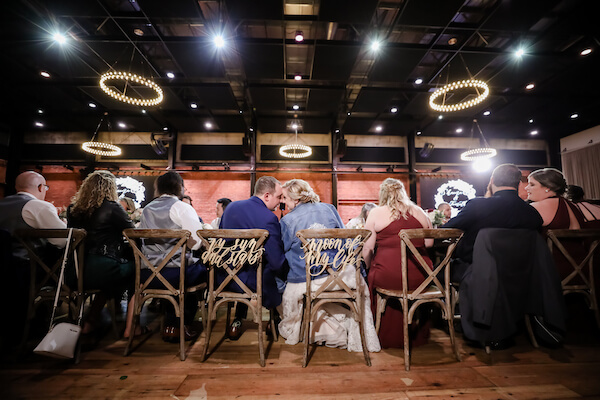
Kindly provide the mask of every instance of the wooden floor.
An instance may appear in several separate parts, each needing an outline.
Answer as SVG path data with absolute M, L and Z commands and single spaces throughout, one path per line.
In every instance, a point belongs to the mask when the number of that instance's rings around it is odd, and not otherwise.
M 302 368 L 302 345 L 288 346 L 281 340 L 268 346 L 266 368 L 259 367 L 256 330 L 251 322 L 245 322 L 246 331 L 238 342 L 224 340 L 205 363 L 200 362 L 203 336 L 192 345 L 185 362 L 179 361 L 177 344 L 163 343 L 158 332 L 152 335 L 128 357 L 123 357 L 124 340 L 115 340 L 111 329 L 91 348 L 83 352 L 80 365 L 30 354 L 18 358 L 4 353 L 0 367 L 0 399 L 189 399 L 400 399 L 441 398 L 482 399 L 539 399 L 600 398 L 600 334 L 587 311 L 576 309 L 569 321 L 571 327 L 563 347 L 556 349 L 533 349 L 525 335 L 516 336 L 516 347 L 486 355 L 483 350 L 469 347 L 459 339 L 463 361 L 454 360 L 447 335 L 441 330 L 433 328 L 430 344 L 413 350 L 411 372 L 405 372 L 402 349 L 393 349 L 371 354 L 373 366 L 367 368 L 361 353 L 350 353 L 345 350 L 316 347 L 307 368 Z M 223 335 L 224 325 L 222 318 L 216 325 L 211 343 L 216 344 Z M 158 320 L 149 313 L 144 316 L 151 327 L 158 328 Z

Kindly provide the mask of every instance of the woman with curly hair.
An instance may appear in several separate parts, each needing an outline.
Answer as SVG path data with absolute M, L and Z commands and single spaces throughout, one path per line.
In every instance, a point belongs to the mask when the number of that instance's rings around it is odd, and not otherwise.
M 279 327 L 280 334 L 285 338 L 287 344 L 297 344 L 300 339 L 303 297 L 306 291 L 306 266 L 301 242 L 296 234 L 299 230 L 308 229 L 345 228 L 337 211 L 333 205 L 320 202 L 320 198 L 308 183 L 300 179 L 292 179 L 282 185 L 283 193 L 282 200 L 290 211 L 280 221 L 285 254 L 289 267 L 287 282 L 282 299 L 283 314 Z M 354 320 L 350 311 L 338 304 L 327 304 L 319 309 L 310 341 L 333 347 L 346 348 L 350 351 L 361 352 L 362 348 L 358 323 Z M 381 350 L 375 331 L 371 312 L 365 312 L 365 328 L 368 350 L 372 352 Z M 358 285 L 364 290 L 367 309 L 369 301 L 368 289 L 363 279 L 359 282 L 355 282 L 355 276 L 351 267 L 343 271 L 343 280 L 351 287 Z M 312 280 L 312 286 L 316 289 L 327 277 L 321 275 Z M 335 251 L 330 255 L 330 259 L 335 258 Z
M 117 186 L 115 177 L 111 172 L 99 170 L 92 173 L 84 180 L 67 211 L 68 227 L 81 228 L 87 231 L 85 242 L 85 263 L 83 283 L 85 289 L 98 289 L 103 291 L 95 296 L 84 324 L 82 333 L 89 333 L 99 326 L 101 310 L 109 296 L 118 296 L 126 289 L 133 286 L 134 266 L 130 252 L 130 248 L 125 244 L 122 233 L 124 229 L 133 228 L 133 224 L 127 213 L 118 202 Z M 70 271 L 68 279 L 75 279 L 74 271 Z
M 391 178 L 386 178 L 380 186 L 379 201 L 379 206 L 370 212 L 365 225 L 365 229 L 370 229 L 372 234 L 363 248 L 363 254 L 368 270 L 368 281 L 372 294 L 371 308 L 374 314 L 376 311 L 376 296 L 374 292 L 376 287 L 393 290 L 402 290 L 401 250 L 399 232 L 404 229 L 423 228 L 432 228 L 431 222 L 426 213 L 418 206 L 410 200 L 401 181 Z M 383 348 L 398 347 L 403 347 L 403 314 L 398 302 L 389 302 L 380 324 L 379 338 Z M 408 283 L 409 289 L 415 289 L 425 280 L 425 274 L 417 265 L 416 259 L 408 258 Z M 415 324 L 412 334 L 412 345 L 418 346 L 426 343 L 429 335 L 429 325 L 425 323 Z M 426 252 L 425 246 L 432 246 L 432 239 L 412 241 L 421 254 L 431 267 L 432 264 Z

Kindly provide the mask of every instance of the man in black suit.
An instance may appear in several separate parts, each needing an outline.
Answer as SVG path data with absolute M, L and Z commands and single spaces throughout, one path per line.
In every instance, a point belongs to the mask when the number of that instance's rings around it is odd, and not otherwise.
M 541 228 L 543 222 L 542 218 L 537 211 L 518 196 L 518 188 L 523 173 L 513 164 L 502 164 L 495 168 L 491 177 L 489 187 L 492 197 L 479 197 L 469 200 L 457 216 L 444 225 L 443 228 L 455 228 L 463 230 L 465 234 L 455 250 L 455 259 L 452 264 L 452 282 L 460 283 L 467 269 L 472 262 L 473 254 L 473 247 L 479 230 L 485 228 L 529 229 L 536 230 Z

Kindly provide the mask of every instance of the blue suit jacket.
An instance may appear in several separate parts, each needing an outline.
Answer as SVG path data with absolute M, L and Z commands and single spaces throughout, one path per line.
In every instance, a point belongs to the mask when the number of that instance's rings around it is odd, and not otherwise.
M 268 308 L 273 308 L 281 303 L 281 294 L 278 290 L 275 278 L 284 269 L 285 258 L 279 221 L 275 214 L 269 210 L 260 198 L 254 196 L 246 200 L 232 202 L 226 208 L 221 220 L 220 229 L 266 229 L 270 233 L 264 245 L 265 255 L 263 269 L 263 305 Z M 256 290 L 256 273 L 250 269 L 245 269 L 238 274 L 241 280 L 252 289 Z M 237 285 L 231 284 L 233 290 Z
M 469 200 L 465 206 L 458 215 L 441 227 L 446 228 L 457 228 L 465 232 L 455 251 L 455 257 L 467 264 L 472 264 L 473 250 L 474 244 L 479 230 L 485 228 L 499 228 L 539 230 L 543 223 L 542 218 L 535 209 L 520 198 L 516 190 L 503 190 L 495 193 L 492 197 L 486 198 L 479 197 Z

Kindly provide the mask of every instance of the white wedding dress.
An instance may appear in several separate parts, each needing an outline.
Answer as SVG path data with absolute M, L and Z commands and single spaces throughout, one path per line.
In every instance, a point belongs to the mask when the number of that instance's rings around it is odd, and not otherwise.
M 316 319 L 312 324 L 310 343 L 322 344 L 329 347 L 346 348 L 352 352 L 362 352 L 359 326 L 352 316 L 352 312 L 340 304 L 329 303 L 322 306 L 317 313 Z M 281 336 L 286 339 L 286 344 L 295 345 L 301 341 L 300 334 L 303 309 L 302 305 L 304 293 L 306 292 L 306 282 L 300 283 L 287 283 L 283 294 L 282 305 L 283 310 L 282 319 L 278 326 Z M 371 308 L 369 291 L 366 283 L 361 276 L 359 284 L 363 293 L 364 308 L 365 312 L 364 319 L 364 325 L 367 347 L 369 352 L 379 352 L 381 348 L 378 337 L 375 330 Z M 356 288 L 355 268 L 345 268 L 341 278 L 351 288 Z M 315 291 L 324 282 L 327 277 L 312 280 L 311 285 Z

